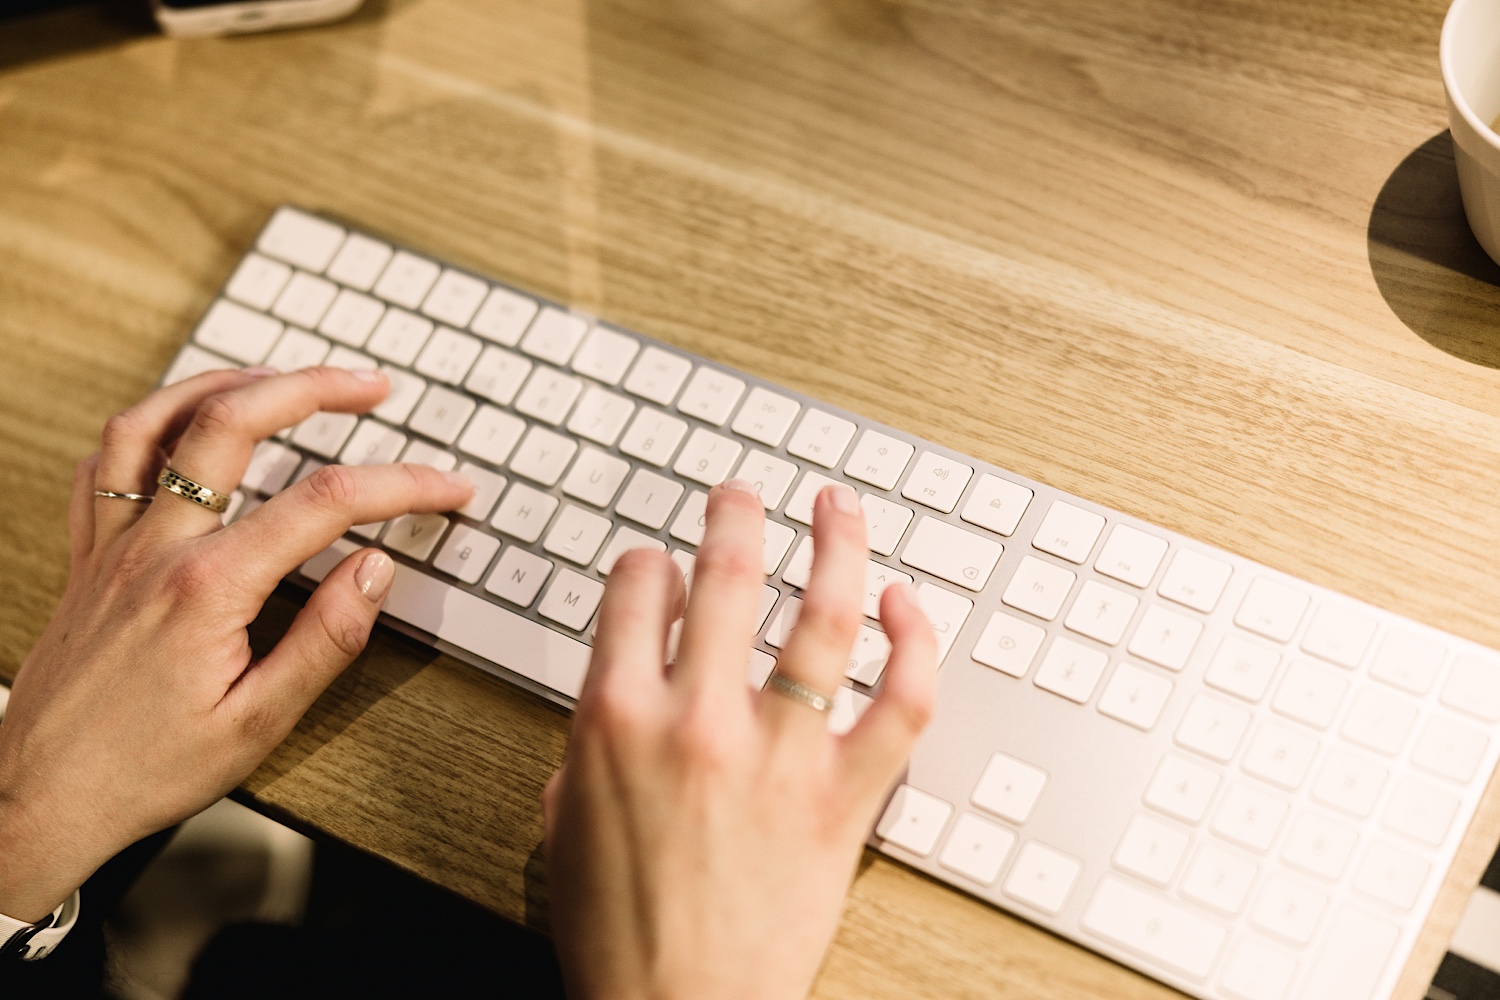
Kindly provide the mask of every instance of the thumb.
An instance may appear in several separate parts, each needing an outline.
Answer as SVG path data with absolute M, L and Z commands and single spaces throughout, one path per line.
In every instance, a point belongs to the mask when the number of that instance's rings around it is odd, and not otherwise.
M 395 566 L 390 556 L 377 549 L 364 549 L 351 554 L 324 578 L 278 643 L 265 658 L 253 666 L 231 690 L 231 696 L 246 699 L 246 707 L 254 706 L 253 716 L 275 719 L 283 737 L 330 683 L 362 652 L 394 578 Z

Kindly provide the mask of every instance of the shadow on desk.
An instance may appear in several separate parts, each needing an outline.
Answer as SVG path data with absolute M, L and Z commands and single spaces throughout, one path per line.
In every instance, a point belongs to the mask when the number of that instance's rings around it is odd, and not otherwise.
M 1373 274 L 1382 296 L 1399 319 L 1428 343 L 1464 361 L 1500 369 L 1500 266 L 1490 259 L 1473 235 L 1465 219 L 1454 162 L 1451 134 L 1445 130 L 1409 154 L 1385 182 L 1372 210 L 1368 228 L 1368 253 Z

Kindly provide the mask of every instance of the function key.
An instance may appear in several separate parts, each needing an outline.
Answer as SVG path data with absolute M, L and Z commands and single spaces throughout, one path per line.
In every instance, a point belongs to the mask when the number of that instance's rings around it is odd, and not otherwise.
M 1445 648 L 1440 642 L 1424 636 L 1399 630 L 1392 630 L 1385 635 L 1370 665 L 1370 675 L 1383 682 L 1418 695 L 1426 695 L 1437 675 L 1445 655 Z
M 528 297 L 504 288 L 492 288 L 469 325 L 470 330 L 491 341 L 506 347 L 515 347 L 539 308 L 536 302 Z
M 640 348 L 635 338 L 597 325 L 590 330 L 573 358 L 572 365 L 575 372 L 612 386 L 619 383 Z
M 1376 629 L 1376 618 L 1350 606 L 1326 602 L 1316 612 L 1301 643 L 1301 648 L 1305 651 L 1337 665 L 1352 669 L 1360 663 Z
M 761 387 L 753 387 L 730 428 L 733 432 L 774 448 L 780 444 L 800 410 L 802 406 L 794 400 L 771 392 Z
M 919 457 L 902 491 L 901 496 L 945 513 L 951 513 L 972 475 L 974 470 L 966 465 L 925 450 Z
M 1229 564 L 1194 551 L 1185 549 L 1178 551 L 1157 590 L 1160 595 L 1190 608 L 1206 613 L 1212 612 L 1231 576 L 1232 568 Z
M 1085 563 L 1106 522 L 1104 517 L 1062 501 L 1054 501 L 1032 540 L 1032 546 L 1077 564 Z
M 982 474 L 960 515 L 964 520 L 1007 537 L 1013 533 L 1032 500 L 1033 492 L 1029 489 L 992 475 Z
M 1150 582 L 1168 549 L 1168 543 L 1164 540 L 1124 524 L 1118 524 L 1112 531 L 1095 565 L 1097 572 L 1142 589 Z
M 1076 574 L 1036 557 L 1025 556 L 1015 571 L 1002 596 L 1003 603 L 1049 621 L 1056 618 L 1076 578 Z
M 1441 697 L 1444 704 L 1490 722 L 1500 721 L 1500 663 L 1490 658 L 1464 655 L 1456 658 Z
M 690 379 L 677 404 L 678 411 L 716 426 L 722 426 L 729 418 L 745 389 L 745 382 L 721 371 L 704 366 L 699 368 Z
M 439 321 L 461 329 L 466 327 L 487 295 L 488 286 L 485 282 L 466 274 L 449 269 L 444 270 L 422 303 L 421 311 Z
M 423 300 L 437 279 L 441 270 L 440 266 L 432 261 L 398 250 L 374 287 L 374 294 L 391 302 L 409 309 L 415 309 Z
M 282 207 L 277 210 L 259 237 L 256 247 L 263 253 L 315 273 L 320 273 L 327 267 L 345 239 L 345 230 L 334 224 L 289 207 Z
M 912 445 L 873 430 L 866 430 L 856 445 L 844 469 L 845 475 L 885 490 L 893 490 L 915 451 Z
M 327 276 L 347 286 L 362 291 L 370 290 L 393 256 L 393 250 L 387 245 L 355 232 L 350 235 L 331 262 L 325 272 Z
M 583 339 L 590 325 L 585 319 L 551 307 L 546 307 L 530 326 L 519 346 L 524 353 L 559 366 L 566 364 Z
M 1264 578 L 1256 578 L 1251 584 L 1234 618 L 1235 623 L 1241 627 L 1278 642 L 1285 642 L 1290 639 L 1310 602 L 1309 597 L 1302 592 Z
M 292 275 L 292 269 L 286 265 L 252 252 L 241 262 L 225 287 L 225 296 L 260 310 L 268 310 Z
M 692 363 L 683 357 L 649 345 L 642 352 L 623 383 L 626 391 L 665 406 L 669 404 L 693 368 Z
M 809 409 L 786 447 L 793 456 L 808 460 L 830 469 L 836 466 L 855 433 L 856 426 L 851 422 L 816 409 Z

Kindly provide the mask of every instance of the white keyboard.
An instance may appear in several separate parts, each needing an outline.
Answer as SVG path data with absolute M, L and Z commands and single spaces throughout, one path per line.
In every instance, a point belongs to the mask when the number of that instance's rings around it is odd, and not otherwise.
M 1500 753 L 1500 655 L 817 401 L 286 207 L 275 213 L 169 370 L 165 382 L 228 365 L 383 367 L 394 389 L 369 417 L 321 413 L 257 449 L 230 518 L 323 464 L 413 461 L 467 472 L 478 492 L 459 516 L 419 515 L 362 527 L 302 569 L 315 582 L 356 547 L 378 541 L 399 563 L 386 615 L 399 629 L 567 706 L 581 689 L 603 578 L 619 553 L 637 545 L 667 551 L 690 575 L 708 487 L 734 475 L 758 483 L 767 511 L 761 626 L 748 669 L 751 684 L 762 685 L 796 615 L 810 562 L 811 498 L 829 481 L 858 489 L 870 526 L 867 614 L 888 582 L 914 580 L 944 654 L 936 715 L 872 836 L 874 847 L 941 880 L 1204 1000 L 1380 1000 L 1391 993 Z M 860 631 L 830 723 L 847 730 L 878 686 L 888 646 L 873 616 Z

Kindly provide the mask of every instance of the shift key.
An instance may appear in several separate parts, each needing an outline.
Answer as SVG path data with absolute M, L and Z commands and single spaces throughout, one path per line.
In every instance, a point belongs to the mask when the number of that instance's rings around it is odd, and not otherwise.
M 923 517 L 913 533 L 901 557 L 901 562 L 976 592 L 983 589 L 1000 558 L 1003 548 L 999 543 L 932 517 Z

